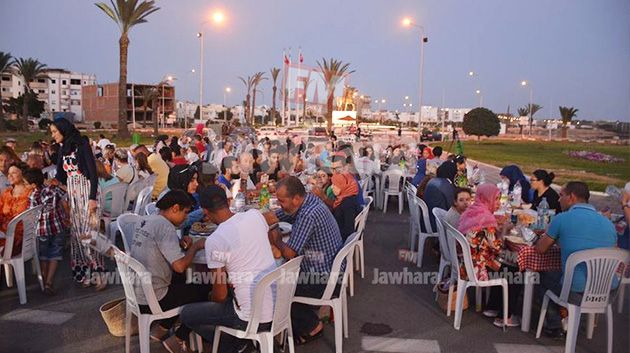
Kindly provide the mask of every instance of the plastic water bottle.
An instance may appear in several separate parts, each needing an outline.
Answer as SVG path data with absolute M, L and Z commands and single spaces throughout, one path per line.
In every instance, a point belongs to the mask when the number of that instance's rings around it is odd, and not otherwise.
M 517 182 L 514 187 L 512 193 L 512 206 L 516 207 L 520 207 L 522 198 L 522 187 L 520 183 L 521 182 Z
M 499 188 L 501 195 L 500 200 L 501 204 L 501 208 L 504 209 L 507 207 L 508 200 L 509 200 L 508 196 L 509 184 L 505 181 L 503 181 L 497 184 L 498 189 Z
M 236 212 L 241 212 L 243 211 L 246 204 L 246 197 L 244 192 L 239 191 L 236 195 L 234 199 L 234 207 Z
M 549 210 L 549 205 L 546 199 L 546 197 L 543 197 L 537 208 L 538 218 L 538 228 L 541 229 L 546 229 L 548 220 Z

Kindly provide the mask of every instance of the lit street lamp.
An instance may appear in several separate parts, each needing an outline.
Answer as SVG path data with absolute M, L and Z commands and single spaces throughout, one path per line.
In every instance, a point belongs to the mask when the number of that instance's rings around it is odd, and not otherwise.
M 420 140 L 421 136 L 422 112 L 423 98 L 423 93 L 424 87 L 423 83 L 424 69 L 424 43 L 428 43 L 428 37 L 424 37 L 424 27 L 413 22 L 411 18 L 407 17 L 402 20 L 402 25 L 405 27 L 415 27 L 420 29 L 420 71 L 419 94 L 419 105 L 418 128 L 417 132 L 418 136 L 418 141 Z
M 479 97 L 479 107 L 482 107 L 483 105 L 483 96 L 481 90 L 477 89 L 475 92 Z
M 230 87 L 226 87 L 224 91 L 224 100 L 223 104 L 225 109 L 224 112 L 224 121 L 227 122 L 227 109 L 226 100 L 227 94 L 231 92 L 231 88 Z

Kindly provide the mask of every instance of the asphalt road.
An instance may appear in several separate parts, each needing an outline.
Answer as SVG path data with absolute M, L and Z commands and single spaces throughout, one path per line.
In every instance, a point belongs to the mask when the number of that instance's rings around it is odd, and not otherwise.
M 408 214 L 406 209 L 402 216 L 397 214 L 393 199 L 387 215 L 371 209 L 365 233 L 366 265 L 366 277 L 355 276 L 355 296 L 349 299 L 349 338 L 344 340 L 344 352 L 445 352 L 514 353 L 562 352 L 564 343 L 544 338 L 536 340 L 533 332 L 525 333 L 516 327 L 503 332 L 472 308 L 464 312 L 460 331 L 456 331 L 452 325 L 452 317 L 447 317 L 435 303 L 431 284 L 394 284 L 374 283 L 376 270 L 379 274 L 376 278 L 380 278 L 382 272 L 393 274 L 403 271 L 422 272 L 437 271 L 437 259 L 427 246 L 423 269 L 398 259 L 398 250 L 408 246 Z M 99 353 L 124 351 L 124 338 L 116 338 L 109 334 L 99 314 L 99 306 L 107 301 L 124 295 L 121 286 L 110 286 L 105 291 L 97 292 L 90 288 L 84 289 L 72 282 L 67 260 L 61 267 L 57 280 L 58 294 L 54 297 L 46 297 L 39 291 L 36 278 L 30 274 L 27 279 L 28 301 L 27 305 L 19 305 L 16 288 L 7 288 L 3 278 L 0 288 L 0 352 L 64 352 Z M 627 296 L 623 315 L 614 313 L 614 352 L 629 352 L 629 328 L 630 296 Z M 578 338 L 578 352 L 604 352 L 606 348 L 606 327 L 604 317 L 600 317 L 592 340 L 587 340 L 583 329 Z M 328 324 L 321 339 L 296 348 L 297 353 L 334 352 L 334 333 L 332 325 Z M 132 352 L 140 352 L 136 337 L 132 337 Z M 152 352 L 167 352 L 157 343 L 152 343 Z M 538 314 L 534 308 L 533 322 L 537 322 Z M 473 304 L 473 292 L 469 292 L 469 298 Z

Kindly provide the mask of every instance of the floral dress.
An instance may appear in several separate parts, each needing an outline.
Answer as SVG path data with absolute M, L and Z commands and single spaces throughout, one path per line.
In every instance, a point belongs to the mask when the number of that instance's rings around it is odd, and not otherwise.
M 9 224 L 11 220 L 24 211 L 28 209 L 29 203 L 29 196 L 32 190 L 28 187 L 22 195 L 15 197 L 13 195 L 13 188 L 11 185 L 0 194 L 0 233 L 6 233 Z M 21 247 L 23 236 L 23 225 L 21 222 L 16 226 L 14 242 L 12 248 L 12 256 L 14 256 L 21 252 Z M 0 257 L 3 255 L 6 238 L 0 238 Z
M 469 242 L 471 250 L 472 260 L 474 268 L 474 272 L 477 280 L 484 281 L 489 279 L 488 270 L 497 271 L 501 268 L 501 264 L 497 259 L 503 244 L 502 240 L 496 238 L 496 228 L 484 228 L 466 233 L 466 237 Z M 462 276 L 465 277 L 466 270 L 462 264 L 461 270 Z
M 81 239 L 89 236 L 92 231 L 98 231 L 100 215 L 98 208 L 95 215 L 90 215 L 88 206 L 89 204 L 90 182 L 81 172 L 78 166 L 78 161 L 75 152 L 63 157 L 63 166 L 64 170 L 67 174 L 67 189 L 71 210 L 70 217 L 72 227 L 71 232 L 71 265 L 74 279 L 78 282 L 89 282 L 93 273 L 104 272 L 104 263 L 103 256 L 89 247 L 88 244 L 82 242 Z

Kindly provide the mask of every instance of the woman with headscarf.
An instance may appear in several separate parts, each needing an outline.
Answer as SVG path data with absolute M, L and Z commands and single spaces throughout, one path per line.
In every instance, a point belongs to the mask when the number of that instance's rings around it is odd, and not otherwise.
M 522 189 L 521 198 L 524 203 L 530 203 L 531 201 L 530 193 L 531 185 L 519 167 L 515 165 L 510 165 L 503 168 L 500 172 L 500 176 L 504 179 L 509 181 L 509 191 L 512 192 L 515 185 L 519 183 Z
M 74 279 L 89 287 L 91 278 L 94 273 L 99 274 L 104 271 L 104 265 L 103 256 L 86 245 L 82 240 L 91 237 L 92 232 L 98 232 L 100 216 L 97 199 L 98 181 L 95 159 L 88 138 L 81 135 L 77 128 L 70 122 L 63 118 L 58 118 L 50 126 L 51 134 L 55 142 L 62 145 L 57 163 L 57 172 L 55 178 L 58 182 L 66 186 L 71 210 L 71 264 Z M 97 283 L 97 289 L 104 289 L 105 282 Z M 100 281 L 98 274 L 95 278 Z
M 435 219 L 432 212 L 433 208 L 440 208 L 446 211 L 451 207 L 455 194 L 455 188 L 453 181 L 457 172 L 455 163 L 446 161 L 437 170 L 436 177 L 429 181 L 424 192 L 424 200 L 428 208 L 431 225 L 433 230 L 437 230 Z M 426 229 L 421 217 L 421 226 L 424 232 Z
M 167 186 L 169 190 L 181 190 L 186 192 L 192 200 L 192 204 L 191 211 L 188 215 L 186 221 L 181 226 L 185 233 L 187 233 L 192 224 L 203 220 L 204 216 L 203 210 L 200 208 L 199 197 L 197 192 L 199 175 L 199 168 L 195 165 L 177 165 L 171 169 L 170 173 L 169 173 Z
M 361 207 L 358 195 L 360 191 L 354 177 L 348 173 L 334 173 L 331 179 L 332 183 L 331 189 L 335 196 L 335 199 L 333 205 L 333 214 L 336 220 L 340 230 L 341 236 L 344 242 L 350 234 L 354 233 L 355 227 L 355 218 L 361 212 Z
M 495 273 L 518 272 L 518 269 L 503 265 L 498 261 L 498 256 L 503 246 L 502 234 L 506 232 L 508 224 L 499 225 L 494 214 L 500 207 L 500 191 L 498 187 L 489 183 L 485 183 L 478 186 L 473 204 L 468 207 L 461 216 L 458 229 L 467 239 L 470 245 L 474 273 L 477 280 L 485 281 L 490 279 L 489 271 Z M 508 322 L 504 323 L 502 318 L 502 287 L 491 287 L 491 292 L 486 309 L 483 313 L 486 317 L 495 317 L 494 326 L 502 327 L 506 325 L 510 327 L 520 326 L 520 322 L 514 315 L 521 286 L 512 282 L 509 283 L 508 300 Z M 465 273 L 465 270 L 460 272 Z

